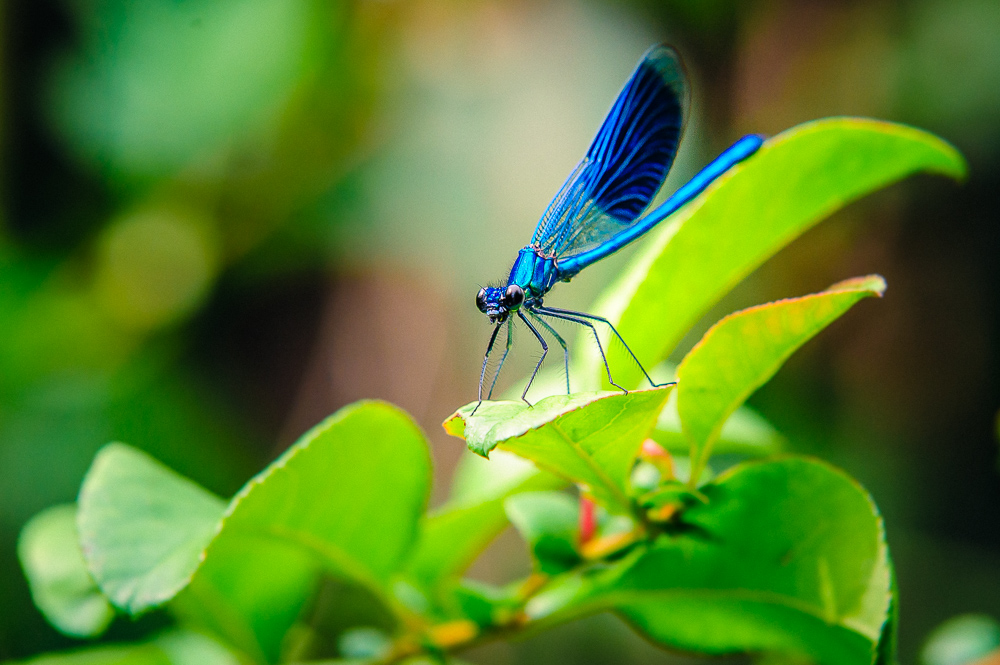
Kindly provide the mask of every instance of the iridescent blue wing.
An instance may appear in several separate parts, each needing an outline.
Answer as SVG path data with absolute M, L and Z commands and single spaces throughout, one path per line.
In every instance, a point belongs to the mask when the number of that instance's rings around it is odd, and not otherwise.
M 576 167 L 542 216 L 531 242 L 546 253 L 561 258 L 571 257 L 600 246 L 634 225 L 662 185 L 673 162 L 683 127 L 687 93 L 684 72 L 677 52 L 660 44 L 647 52 L 619 95 L 583 160 Z

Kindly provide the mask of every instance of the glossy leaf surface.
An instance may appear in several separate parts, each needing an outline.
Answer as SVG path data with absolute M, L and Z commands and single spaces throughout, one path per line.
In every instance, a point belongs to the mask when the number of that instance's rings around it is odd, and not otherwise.
M 85 478 L 79 497 L 78 525 L 83 553 L 94 579 L 113 604 L 126 612 L 137 614 L 163 603 L 184 587 L 199 564 L 205 548 L 215 535 L 226 507 L 224 501 L 140 451 L 120 443 L 111 443 L 100 450 Z
M 863 298 L 883 295 L 886 282 L 878 275 L 840 282 L 819 293 L 757 306 L 729 315 L 714 325 L 678 366 L 677 405 L 684 432 L 690 439 L 694 478 L 705 462 L 727 419 L 754 391 L 770 379 L 793 352 Z
M 748 407 L 744 406 L 736 410 L 725 424 L 715 448 L 715 452 L 751 456 L 760 456 L 774 454 L 784 449 L 787 443 L 784 437 L 762 416 Z M 678 453 L 687 456 L 690 452 L 690 445 L 682 429 L 680 418 L 677 412 L 677 392 L 673 390 L 657 422 L 652 438 L 673 453 Z M 564 394 L 565 389 L 564 371 L 562 367 L 549 367 L 541 370 L 532 384 L 529 399 L 540 399 L 546 396 Z M 676 379 L 676 365 L 665 362 L 650 371 L 656 382 L 669 382 Z M 525 386 L 527 377 L 525 381 L 517 382 L 505 393 L 506 399 L 518 400 Z M 574 389 L 579 389 L 578 384 L 589 378 L 585 373 L 571 369 Z M 586 381 L 591 386 L 587 390 L 598 388 L 599 381 Z
M 473 416 L 474 403 L 462 408 L 443 424 L 448 433 L 464 438 L 471 450 L 484 456 L 498 446 L 532 461 L 540 467 L 582 485 L 604 504 L 619 510 L 628 510 L 629 502 L 626 492 L 627 479 L 640 445 L 652 429 L 670 391 L 670 387 L 627 393 L 582 393 L 549 397 L 532 406 L 519 402 L 484 402 Z
M 534 598 L 528 606 L 529 616 L 538 621 L 552 620 L 615 607 L 632 625 L 665 646 L 707 654 L 771 651 L 799 654 L 823 663 L 847 665 L 871 663 L 888 614 L 891 595 L 889 566 L 881 518 L 867 493 L 843 473 L 815 460 L 791 457 L 775 461 L 741 464 L 702 489 L 709 502 L 689 509 L 682 520 L 689 528 L 680 535 L 664 536 L 603 572 L 580 576 Z
M 360 580 L 371 580 L 373 584 L 382 584 L 400 565 L 415 538 L 417 521 L 424 509 L 430 481 L 430 459 L 426 439 L 409 417 L 397 408 L 381 402 L 363 402 L 345 408 L 310 431 L 237 494 L 227 511 L 222 536 L 229 530 L 241 535 L 288 540 L 313 553 L 333 570 Z

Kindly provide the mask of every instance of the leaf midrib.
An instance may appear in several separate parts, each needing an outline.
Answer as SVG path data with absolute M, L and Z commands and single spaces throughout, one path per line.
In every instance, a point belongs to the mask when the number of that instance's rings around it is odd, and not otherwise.
M 622 506 L 627 508 L 629 504 L 628 498 L 623 491 L 619 489 L 613 481 L 600 466 L 596 464 L 592 457 L 588 454 L 574 441 L 562 429 L 557 421 L 552 421 L 552 428 L 566 443 L 570 448 L 601 481 L 620 504 Z M 616 418 L 623 411 L 620 411 Z

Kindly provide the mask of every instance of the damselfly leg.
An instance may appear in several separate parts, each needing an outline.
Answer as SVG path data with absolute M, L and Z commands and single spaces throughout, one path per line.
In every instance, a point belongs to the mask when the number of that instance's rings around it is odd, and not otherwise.
M 572 322 L 590 328 L 593 333 L 607 373 L 608 379 L 610 384 L 618 388 L 627 394 L 628 390 L 614 382 L 609 365 L 598 334 L 596 329 L 593 324 L 586 320 L 561 313 L 556 313 L 546 308 L 536 308 L 536 313 L 553 318 Z
M 542 354 L 535 366 L 530 378 L 521 396 L 522 400 L 531 405 L 526 399 L 526 395 L 537 374 L 538 371 L 548 352 L 548 346 L 544 339 L 538 331 L 524 315 L 520 308 L 517 312 L 520 319 L 525 323 L 535 336 L 543 348 Z
M 596 315 L 564 309 L 543 306 L 536 308 L 536 311 L 543 314 L 548 314 L 555 317 L 559 315 L 566 315 L 582 319 L 588 319 L 600 322 L 606 324 L 618 339 L 642 372 L 646 379 L 652 387 L 664 387 L 677 382 L 671 382 L 657 383 L 653 381 L 649 374 L 612 323 L 606 318 Z M 607 369 L 607 362 L 605 358 L 605 364 Z M 610 380 L 610 369 L 609 371 L 609 382 Z M 612 385 L 617 385 L 612 382 Z
M 513 341 L 513 325 L 512 321 L 507 321 L 507 337 L 505 349 L 491 383 L 490 389 L 487 396 L 487 399 L 491 399 L 502 368 L 507 357 L 511 349 Z
M 570 394 L 569 365 L 569 355 L 567 343 L 559 334 L 543 317 L 566 321 L 587 327 L 593 333 L 610 384 L 626 393 L 627 389 L 615 382 L 597 329 L 591 320 L 607 325 L 615 337 L 619 340 L 652 387 L 664 387 L 675 382 L 655 383 L 639 360 L 612 323 L 604 317 L 587 313 L 544 306 L 534 306 L 517 310 L 517 315 L 534 335 L 542 347 L 542 355 L 536 363 L 521 396 L 522 400 L 530 405 L 526 397 L 527 393 L 534 381 L 549 349 L 548 345 L 540 332 L 525 315 L 525 311 L 536 322 L 553 336 L 563 350 L 567 393 Z M 483 400 L 483 390 L 489 358 L 501 328 L 506 324 L 507 330 L 507 337 L 504 351 L 490 384 L 486 399 L 491 399 L 501 371 L 513 345 L 513 319 L 508 319 L 505 323 L 497 324 L 490 338 L 481 370 L 479 390 L 479 400 L 471 414 L 475 414 Z
M 489 357 L 502 324 L 497 324 L 490 338 L 487 349 L 484 356 L 479 385 L 478 398 L 478 402 L 472 413 L 473 416 L 482 403 L 483 399 L 482 393 L 483 385 Z
M 532 310 L 528 309 L 528 313 L 532 318 L 546 329 L 557 341 L 563 350 L 566 382 L 566 388 L 567 394 L 571 394 L 569 372 L 569 355 L 568 348 L 565 341 L 557 332 L 557 331 Z

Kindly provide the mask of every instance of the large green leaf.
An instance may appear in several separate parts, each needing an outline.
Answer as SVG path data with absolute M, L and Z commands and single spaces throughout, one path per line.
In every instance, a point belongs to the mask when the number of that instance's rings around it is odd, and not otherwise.
M 743 406 L 733 413 L 724 426 L 716 446 L 716 452 L 753 456 L 769 455 L 781 451 L 787 442 L 768 421 L 750 408 Z M 687 456 L 690 452 L 690 444 L 683 432 L 676 404 L 677 392 L 673 391 L 659 417 L 652 437 L 667 450 Z M 562 366 L 541 369 L 533 383 L 529 398 L 562 394 L 565 389 L 565 376 Z M 676 366 L 667 361 L 651 370 L 651 376 L 659 383 L 671 382 L 676 379 Z M 599 387 L 598 377 L 589 377 L 583 372 L 573 372 L 574 385 L 589 378 L 594 378 L 584 390 L 593 390 Z M 514 400 L 519 399 L 527 379 L 518 383 L 505 393 L 508 399 Z
M 464 457 L 456 470 L 451 496 L 446 504 L 428 514 L 422 522 L 420 536 L 407 567 L 408 575 L 426 589 L 434 589 L 444 581 L 457 579 L 472 562 L 475 557 L 509 524 L 502 504 L 506 498 L 526 491 L 554 489 L 567 484 L 562 478 L 540 470 L 530 462 L 502 450 L 494 450 L 489 460 L 469 453 Z
M 691 441 L 692 483 L 696 479 L 723 427 L 729 417 L 755 390 L 768 381 L 795 350 L 865 297 L 883 295 L 886 283 L 879 275 L 840 282 L 819 293 L 757 306 L 729 315 L 714 325 L 678 366 L 678 411 L 684 431 Z
M 967 170 L 963 158 L 952 146 L 930 134 L 907 126 L 860 118 L 832 118 L 801 124 L 769 139 L 754 156 L 737 166 L 660 228 L 622 277 L 606 291 L 595 310 L 613 322 L 641 361 L 650 367 L 668 356 L 686 332 L 718 300 L 757 267 L 807 229 L 846 204 L 919 170 L 961 179 Z M 618 344 L 605 345 L 618 383 L 638 386 L 641 374 Z M 585 373 L 599 378 L 603 369 L 599 356 L 587 354 Z
M 111 443 L 99 451 L 81 486 L 77 521 L 82 548 L 89 570 L 102 590 L 116 607 L 133 614 L 138 614 L 171 598 L 185 586 L 200 563 L 205 548 L 216 533 L 226 506 L 223 501 L 198 485 L 174 472 L 142 452 L 120 443 Z
M 363 402 L 344 408 L 310 431 L 238 493 L 230 503 L 219 534 L 205 551 L 205 561 L 177 603 L 179 612 L 254 654 L 274 662 L 279 657 L 282 640 L 314 588 L 313 577 L 317 568 L 352 580 L 391 608 L 388 577 L 401 567 L 415 539 L 418 520 L 424 509 L 430 481 L 429 448 L 421 431 L 403 411 L 382 402 Z
M 83 558 L 77 533 L 75 505 L 60 505 L 47 509 L 30 520 L 21 532 L 18 544 L 18 556 L 28 581 L 34 603 L 43 613 L 52 625 L 65 634 L 77 637 L 90 637 L 102 634 L 114 616 L 113 608 L 92 579 Z
M 25 661 L 18 661 L 23 665 L 239 665 L 240 660 L 217 642 L 203 635 L 189 631 L 173 630 L 161 634 L 148 642 L 133 644 L 94 647 L 60 653 L 47 654 Z
M 222 536 L 230 529 L 241 536 L 269 539 L 275 538 L 292 542 L 316 555 L 333 570 L 362 581 L 369 580 L 375 585 L 383 584 L 407 556 L 416 534 L 417 522 L 424 509 L 429 488 L 431 468 L 428 445 L 421 431 L 403 411 L 383 402 L 363 402 L 343 409 L 310 431 L 237 494 L 227 511 Z M 213 544 L 206 554 L 211 557 Z
M 762 416 L 748 407 L 742 406 L 733 413 L 724 426 L 715 448 L 715 453 L 729 453 L 748 456 L 760 456 L 774 454 L 784 449 L 786 442 L 783 436 Z M 683 432 L 676 404 L 677 392 L 673 391 L 659 417 L 652 438 L 669 451 L 687 456 L 690 452 L 690 444 Z M 529 399 L 561 394 L 565 391 L 565 374 L 562 366 L 541 369 L 532 385 Z M 656 382 L 668 382 L 676 379 L 676 366 L 665 361 L 650 371 Z M 505 393 L 506 399 L 513 400 L 519 399 L 527 380 L 525 376 L 525 381 L 517 383 Z M 588 377 L 582 373 L 573 372 L 574 387 Z M 592 390 L 599 387 L 599 382 L 593 376 L 592 387 L 583 389 Z
M 177 601 L 181 615 L 215 631 L 255 656 L 276 659 L 281 637 L 309 595 L 313 577 L 320 569 L 350 578 L 385 599 L 388 577 L 400 567 L 411 547 L 428 490 L 430 467 L 427 445 L 422 434 L 406 414 L 385 403 L 366 402 L 343 409 L 312 430 L 249 483 L 226 505 L 138 451 L 117 443 L 102 450 L 87 477 L 80 498 L 81 536 L 93 576 L 116 604 L 135 614 L 168 600 L 191 583 Z
M 683 516 L 684 532 L 665 536 L 608 569 L 582 574 L 536 596 L 527 606 L 528 617 L 542 623 L 613 608 L 648 637 L 668 647 L 706 654 L 770 651 L 798 654 L 831 665 L 871 665 L 889 610 L 891 594 L 889 565 L 881 518 L 867 493 L 846 475 L 819 461 L 791 457 L 773 461 L 747 463 L 733 468 L 714 483 L 701 488 L 708 502 L 691 507 Z
M 475 403 L 463 407 L 443 424 L 448 433 L 464 438 L 471 450 L 486 457 L 497 446 L 531 460 L 540 467 L 581 485 L 602 503 L 618 511 L 629 510 L 626 483 L 640 445 L 652 430 L 671 389 L 667 388 L 627 393 L 581 393 L 548 397 L 532 406 L 519 402 L 483 402 L 472 416 Z

